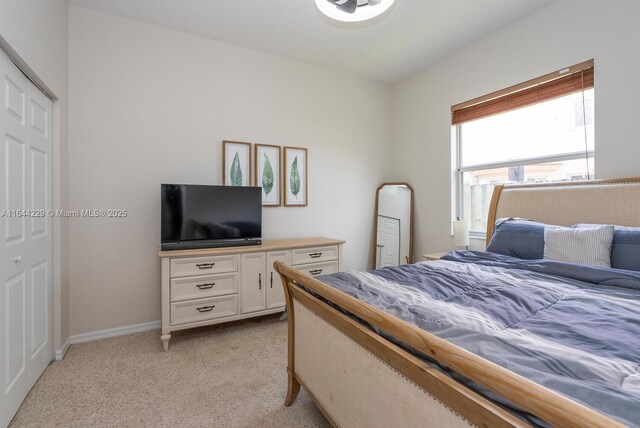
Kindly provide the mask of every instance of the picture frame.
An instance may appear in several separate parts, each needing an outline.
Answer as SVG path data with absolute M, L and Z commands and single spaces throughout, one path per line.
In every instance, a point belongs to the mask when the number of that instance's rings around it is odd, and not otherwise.
M 307 148 L 284 146 L 284 171 L 285 175 L 283 180 L 284 192 L 284 205 L 287 207 L 303 207 L 308 205 L 308 163 Z
M 282 159 L 280 146 L 264 144 L 254 144 L 254 184 L 262 189 L 262 207 L 277 207 L 282 205 L 281 199 L 282 179 Z
M 223 178 L 222 183 L 226 186 L 251 186 L 252 172 L 252 158 L 251 143 L 231 141 L 223 141 L 222 146 L 222 172 Z

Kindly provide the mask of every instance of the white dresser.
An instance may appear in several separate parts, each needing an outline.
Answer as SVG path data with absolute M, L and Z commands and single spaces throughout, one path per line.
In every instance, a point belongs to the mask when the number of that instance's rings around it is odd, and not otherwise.
M 334 273 L 343 270 L 343 241 L 329 238 L 302 238 L 294 239 L 265 241 L 259 246 L 235 247 L 191 250 L 159 251 L 162 262 L 162 332 L 161 339 L 166 352 L 173 331 L 249 318 L 283 311 L 285 307 L 284 289 L 279 276 L 273 267 L 274 262 L 281 261 L 312 276 Z

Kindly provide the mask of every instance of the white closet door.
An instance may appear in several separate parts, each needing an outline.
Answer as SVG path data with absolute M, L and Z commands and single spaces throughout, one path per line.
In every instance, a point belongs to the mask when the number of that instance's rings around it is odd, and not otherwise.
M 4 54 L 0 52 L 0 266 L 0 426 L 7 426 L 28 392 L 52 359 L 52 221 L 47 211 L 52 208 L 52 102 L 33 85 Z

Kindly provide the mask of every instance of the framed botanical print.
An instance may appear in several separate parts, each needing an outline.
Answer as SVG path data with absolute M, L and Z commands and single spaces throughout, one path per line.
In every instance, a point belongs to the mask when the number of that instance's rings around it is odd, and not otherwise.
M 307 149 L 295 147 L 284 147 L 284 170 L 285 174 L 284 181 L 284 198 L 285 206 L 307 206 L 308 198 L 307 191 L 308 187 L 307 182 L 308 175 L 307 162 Z
M 275 207 L 281 205 L 281 150 L 280 146 L 261 144 L 254 144 L 255 153 L 254 158 L 254 184 L 262 188 L 262 205 L 266 207 Z
M 251 186 L 251 144 L 242 142 L 223 141 L 222 147 L 223 155 L 223 185 L 234 186 Z

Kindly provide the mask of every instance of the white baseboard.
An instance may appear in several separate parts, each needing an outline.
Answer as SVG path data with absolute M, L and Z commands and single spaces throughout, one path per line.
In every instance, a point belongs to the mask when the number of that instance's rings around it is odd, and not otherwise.
M 62 346 L 61 349 L 55 351 L 55 360 L 59 361 L 63 359 L 65 355 L 71 344 L 71 337 L 68 337 L 67 339 Z
M 157 329 L 161 328 L 161 321 L 150 322 L 102 330 L 74 335 L 69 337 L 62 346 L 61 349 L 55 350 L 55 359 L 58 361 L 62 360 L 71 345 L 86 342 L 109 338 Z
M 61 350 L 55 352 L 56 360 L 61 360 L 65 354 L 70 345 L 113 337 L 136 333 L 157 329 L 161 328 L 161 321 L 150 322 L 102 330 L 74 335 L 67 339 Z

